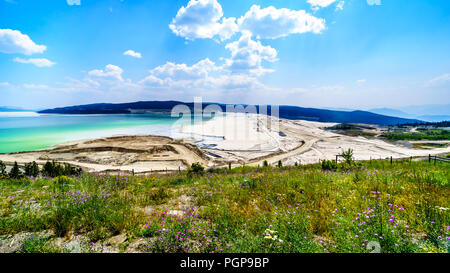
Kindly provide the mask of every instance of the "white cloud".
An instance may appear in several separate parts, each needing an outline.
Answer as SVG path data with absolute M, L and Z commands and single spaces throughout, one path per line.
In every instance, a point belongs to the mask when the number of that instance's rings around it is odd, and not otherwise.
M 118 80 L 119 81 L 123 81 L 122 75 L 123 71 L 120 67 L 110 64 L 109 64 L 105 66 L 105 70 L 100 70 L 96 69 L 91 71 L 90 70 L 88 74 L 91 76 L 102 78 Z
M 447 73 L 434 78 L 428 81 L 428 86 L 433 86 L 440 85 L 445 83 L 450 82 L 450 73 Z
M 9 82 L 0 82 L 0 86 L 10 86 Z
M 49 87 L 50 86 L 39 84 L 23 84 L 24 88 L 33 89 L 48 89 Z
M 222 41 L 229 39 L 234 33 L 238 32 L 249 31 L 258 38 L 270 38 L 274 39 L 292 34 L 309 32 L 318 33 L 325 29 L 325 20 L 313 16 L 307 13 L 303 10 L 292 10 L 284 8 L 277 9 L 272 6 L 262 9 L 257 5 L 253 5 L 248 12 L 237 20 L 233 17 L 227 18 L 223 17 L 223 13 L 221 5 L 215 0 L 190 0 L 187 6 L 181 8 L 169 26 L 174 33 L 189 40 L 193 40 L 197 38 L 212 38 L 219 36 Z M 332 3 L 338 0 L 310 0 L 322 5 L 326 2 Z M 343 2 L 342 0 L 338 7 L 342 8 Z
M 272 72 L 272 70 L 262 68 L 261 64 L 263 59 L 264 60 L 269 62 L 273 62 L 277 61 L 277 51 L 273 48 L 269 46 L 263 46 L 260 41 L 255 41 L 251 39 L 251 32 L 244 32 L 238 41 L 233 42 L 226 45 L 226 49 L 231 51 L 231 59 L 226 59 L 226 63 L 225 67 L 233 72 L 245 73 L 249 72 L 253 74 L 260 75 L 266 72 Z
M 360 79 L 356 81 L 358 84 L 362 84 L 366 82 L 368 80 L 366 79 Z
M 38 67 L 50 67 L 54 65 L 55 63 L 45 58 L 34 58 L 24 59 L 16 57 L 14 60 L 14 62 L 22 63 L 27 64 L 32 64 Z
M 73 5 L 81 5 L 81 0 L 67 0 L 67 4 L 72 6 Z
M 343 7 L 345 2 L 343 1 L 339 1 L 337 5 L 336 6 L 336 10 L 343 10 Z
M 241 37 L 236 41 L 226 44 L 226 48 L 230 51 L 232 57 L 219 59 L 224 60 L 224 64 L 219 66 L 207 59 L 201 61 L 191 66 L 184 64 L 177 64 L 169 62 L 150 71 L 150 75 L 139 83 L 147 86 L 156 87 L 170 86 L 172 88 L 245 88 L 243 87 L 269 89 L 258 82 L 257 77 L 275 70 L 262 67 L 264 62 L 277 62 L 277 50 L 268 45 L 264 45 L 257 39 L 266 38 L 273 39 L 306 32 L 319 33 L 326 28 L 324 19 L 317 18 L 307 13 L 303 10 L 292 10 L 284 8 L 278 9 L 272 6 L 262 9 L 257 5 L 253 5 L 250 10 L 237 20 L 233 17 L 229 18 L 224 17 L 222 8 L 217 0 L 190 0 L 186 6 L 181 7 L 169 26 L 174 33 L 189 40 L 200 38 L 207 38 L 214 39 L 218 37 L 222 41 L 229 39 L 237 32 L 241 32 Z M 331 2 L 340 1 L 343 5 L 343 0 L 334 0 Z
M 311 6 L 316 7 L 326 7 L 339 0 L 307 0 L 307 1 Z
M 161 77 L 166 78 L 173 78 L 178 80 L 183 79 L 191 79 L 204 78 L 208 76 L 211 72 L 220 70 L 221 68 L 216 66 L 215 63 L 206 58 L 207 59 L 202 60 L 191 66 L 184 64 L 176 64 L 168 61 L 165 65 L 159 66 L 155 68 L 150 71 L 153 76 Z
M 46 46 L 42 45 L 37 45 L 30 39 L 28 35 L 20 33 L 20 31 L 8 29 L 0 29 L 0 52 L 7 53 L 19 53 L 29 55 L 36 53 L 42 53 L 46 50 Z
M 367 4 L 370 5 L 381 5 L 381 0 L 367 0 Z
M 237 26 L 235 22 L 236 18 L 223 18 L 223 13 L 221 5 L 215 0 L 190 0 L 186 7 L 181 7 L 176 16 L 168 27 L 177 35 L 185 38 L 189 40 L 193 40 L 197 38 L 212 38 L 216 36 L 219 36 L 221 40 L 225 40 L 231 37 L 237 30 Z
M 213 62 L 206 58 L 190 66 L 186 64 L 177 64 L 169 62 L 163 65 L 150 70 L 150 75 L 139 82 L 143 89 L 150 88 L 154 88 L 175 91 L 183 90 L 183 92 L 193 92 L 202 91 L 211 92 L 231 90 L 248 90 L 258 88 L 265 88 L 258 81 L 256 77 L 249 74 L 233 74 L 222 66 L 218 66 Z
M 318 33 L 325 29 L 325 20 L 313 16 L 307 13 L 303 10 L 292 10 L 284 8 L 278 9 L 272 6 L 262 9 L 257 5 L 253 5 L 247 13 L 238 19 L 238 23 L 239 29 L 249 31 L 258 38 L 269 38 L 273 39 L 286 36 L 292 34 L 297 34 L 309 32 Z
M 137 58 L 142 58 L 142 57 L 141 53 L 133 51 L 134 50 L 128 50 L 126 51 L 122 54 L 130 56 Z
M 265 87 L 254 77 L 248 75 L 240 74 L 235 74 L 231 75 L 222 75 L 218 77 L 213 78 L 213 77 L 205 79 L 203 83 L 205 87 L 215 88 L 225 90 L 240 90 L 248 92 L 255 89 L 264 89 Z

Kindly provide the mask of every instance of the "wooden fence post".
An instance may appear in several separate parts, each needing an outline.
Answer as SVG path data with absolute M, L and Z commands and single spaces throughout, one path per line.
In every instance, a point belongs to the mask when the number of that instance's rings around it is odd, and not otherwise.
M 431 163 L 431 154 L 429 154 L 429 163 Z
M 392 166 L 393 160 L 392 155 L 390 158 L 390 163 Z
M 336 155 L 336 163 L 338 163 L 338 155 Z

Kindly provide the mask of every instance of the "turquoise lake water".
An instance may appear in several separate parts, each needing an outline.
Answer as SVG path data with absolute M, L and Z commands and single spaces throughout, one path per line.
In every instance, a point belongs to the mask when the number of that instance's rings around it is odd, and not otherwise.
M 28 151 L 50 148 L 57 144 L 75 140 L 88 139 L 118 135 L 147 134 L 171 136 L 172 130 L 172 126 L 180 119 L 160 114 L 154 115 L 148 114 L 134 115 L 45 115 L 21 116 L 19 114 L 16 116 L 0 116 L 0 153 L 6 153 Z

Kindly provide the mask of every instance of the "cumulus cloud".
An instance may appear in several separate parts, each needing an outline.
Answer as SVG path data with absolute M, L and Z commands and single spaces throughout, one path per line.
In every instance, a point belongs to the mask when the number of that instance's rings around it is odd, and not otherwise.
M 381 0 L 367 0 L 368 5 L 381 5 Z
M 206 58 L 190 66 L 186 64 L 179 64 L 168 62 L 149 71 L 150 75 L 143 79 L 140 83 L 148 87 L 162 87 L 169 88 L 173 87 L 184 88 L 190 88 L 201 85 L 205 80 L 209 78 L 212 73 L 222 70 L 222 68 L 215 65 L 215 63 Z
M 223 11 L 221 5 L 215 0 L 191 0 L 186 7 L 181 7 L 169 27 L 174 33 L 189 40 L 193 40 L 197 38 L 213 38 L 218 35 L 222 41 L 229 39 L 234 33 L 246 31 L 250 32 L 258 38 L 271 38 L 273 39 L 289 35 L 308 32 L 319 33 L 325 29 L 325 20 L 313 16 L 307 13 L 303 10 L 292 10 L 284 8 L 278 9 L 272 6 L 262 9 L 257 5 L 253 5 L 248 12 L 237 20 L 234 17 L 228 18 L 223 17 Z M 337 0 L 309 0 L 318 5 L 329 5 Z M 340 6 L 342 8 L 343 2 L 342 0 Z
M 141 53 L 133 51 L 134 50 L 128 50 L 126 51 L 122 54 L 137 58 L 142 58 L 142 57 Z
M 27 64 L 32 64 L 38 67 L 50 67 L 54 65 L 55 63 L 45 58 L 32 58 L 26 59 L 18 58 L 18 57 L 14 59 L 14 62 L 22 63 Z
M 267 72 L 272 72 L 272 70 L 262 68 L 261 64 L 263 60 L 270 62 L 274 62 L 277 61 L 277 51 L 273 48 L 269 46 L 263 46 L 260 41 L 255 41 L 251 39 L 251 32 L 244 32 L 238 41 L 233 42 L 226 45 L 226 49 L 230 50 L 231 54 L 231 59 L 226 59 L 226 63 L 225 67 L 233 72 L 245 73 L 249 72 L 252 74 L 260 75 Z
M 237 30 L 236 19 L 234 18 L 223 18 L 223 11 L 221 5 L 215 0 L 190 0 L 186 7 L 182 6 L 169 26 L 172 31 L 177 35 L 185 38 L 189 40 L 193 40 L 197 38 L 212 38 L 216 36 L 219 36 L 221 40 L 225 40 L 231 37 Z
M 38 45 L 31 40 L 27 34 L 23 34 L 19 31 L 10 29 L 0 29 L 0 52 L 7 53 L 19 53 L 29 55 L 36 53 L 42 53 L 46 50 L 46 46 L 42 45 Z
M 268 38 L 273 39 L 287 36 L 291 34 L 297 34 L 309 32 L 318 33 L 325 29 L 325 20 L 313 16 L 307 13 L 303 10 L 292 10 L 284 8 L 278 9 L 272 6 L 262 9 L 257 5 L 253 5 L 247 13 L 238 19 L 238 23 L 239 29 L 249 31 L 258 38 Z
M 67 0 L 67 4 L 72 6 L 73 5 L 81 5 L 81 0 Z
M 239 20 L 233 17 L 228 18 L 224 17 L 222 7 L 217 0 L 190 0 L 186 6 L 181 7 L 169 26 L 174 33 L 189 40 L 200 38 L 218 38 L 222 41 L 229 39 L 236 33 L 241 33 L 240 39 L 229 43 L 224 47 L 231 53 L 229 58 L 219 58 L 225 62 L 221 65 L 217 65 L 208 58 L 190 66 L 185 64 L 166 63 L 151 70 L 149 75 L 139 83 L 147 86 L 158 87 L 169 86 L 179 88 L 240 88 L 261 89 L 268 90 L 265 86 L 258 82 L 257 77 L 274 70 L 263 67 L 263 62 L 277 62 L 277 50 L 268 45 L 263 45 L 259 39 L 274 39 L 287 36 L 291 34 L 299 34 L 308 32 L 321 33 L 325 28 L 325 20 L 315 17 L 303 10 L 292 10 L 284 8 L 278 9 L 272 6 L 264 8 L 254 4 Z M 343 6 L 343 0 L 316 0 L 318 5 L 325 6 L 337 1 L 342 2 L 339 7 Z
M 88 75 L 101 78 L 111 79 L 114 79 L 119 81 L 123 81 L 122 75 L 123 71 L 120 67 L 111 64 L 107 64 L 109 65 L 106 65 L 104 70 L 94 69 L 96 70 L 89 71 Z
M 153 88 L 169 90 L 201 91 L 238 90 L 247 90 L 258 88 L 265 88 L 260 84 L 255 76 L 250 74 L 233 74 L 223 66 L 218 66 L 207 58 L 192 65 L 182 64 L 177 64 L 168 62 L 151 70 L 149 75 L 139 82 L 143 89 L 148 88 Z
M 200 61 L 191 66 L 184 64 L 176 64 L 171 62 L 167 62 L 166 64 L 159 66 L 155 68 L 150 71 L 152 75 L 160 77 L 169 78 L 167 77 L 179 79 L 204 78 L 208 76 L 211 72 L 220 70 L 221 68 L 216 66 L 214 62 L 213 62 L 207 58 Z

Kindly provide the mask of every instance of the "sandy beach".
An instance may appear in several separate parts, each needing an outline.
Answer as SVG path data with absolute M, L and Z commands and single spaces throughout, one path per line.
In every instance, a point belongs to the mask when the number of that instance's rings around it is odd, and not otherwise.
M 286 120 L 258 114 L 229 114 L 225 116 L 219 116 L 200 124 L 183 126 L 179 128 L 177 139 L 159 136 L 118 136 L 70 142 L 59 145 L 52 149 L 38 151 L 6 154 L 0 154 L 0 159 L 9 165 L 16 161 L 20 164 L 33 161 L 42 165 L 48 160 L 71 163 L 88 171 L 101 172 L 125 171 L 139 173 L 187 169 L 192 163 L 198 162 L 207 167 L 234 165 L 262 165 L 265 160 L 270 164 L 277 164 L 279 160 L 285 165 L 317 163 L 325 159 L 332 160 L 345 149 L 353 148 L 355 160 L 382 159 L 392 157 L 396 159 L 432 155 L 450 152 L 450 147 L 423 149 L 413 149 L 404 144 L 393 144 L 379 139 L 339 134 L 326 129 L 336 125 L 336 123 L 325 123 L 300 120 Z

